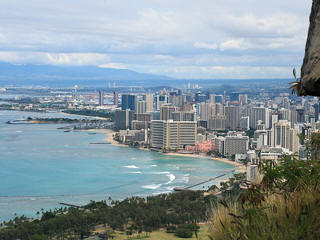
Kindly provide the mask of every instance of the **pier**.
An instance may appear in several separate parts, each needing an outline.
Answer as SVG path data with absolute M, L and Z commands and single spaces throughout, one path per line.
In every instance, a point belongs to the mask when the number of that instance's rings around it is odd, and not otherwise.
M 78 208 L 82 208 L 84 207 L 72 204 L 64 203 L 62 202 L 58 204 L 66 206 L 69 207 Z
M 195 184 L 194 185 L 183 188 L 178 187 L 174 188 L 174 191 L 194 191 L 190 189 L 192 188 L 203 184 L 217 179 L 222 177 L 226 175 L 227 174 L 223 174 L 216 177 L 212 178 L 211 178 L 205 181 Z

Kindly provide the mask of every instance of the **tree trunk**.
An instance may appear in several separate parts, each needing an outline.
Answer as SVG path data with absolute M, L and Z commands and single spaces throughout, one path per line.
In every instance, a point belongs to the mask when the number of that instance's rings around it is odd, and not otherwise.
M 313 0 L 313 2 L 310 17 L 310 22 L 308 36 L 306 44 L 304 62 L 303 60 L 303 65 L 301 69 L 301 76 L 300 85 L 298 88 L 298 95 L 303 96 L 309 95 L 314 96 L 320 96 L 320 0 Z

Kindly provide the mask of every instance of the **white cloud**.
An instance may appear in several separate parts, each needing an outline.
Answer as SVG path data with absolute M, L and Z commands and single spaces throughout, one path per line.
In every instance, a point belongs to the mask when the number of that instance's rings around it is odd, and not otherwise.
M 216 50 L 218 47 L 218 45 L 214 43 L 209 43 L 197 42 L 192 45 L 196 48 L 200 48 L 201 50 L 201 48 L 206 49 Z
M 154 55 L 154 59 L 161 60 L 171 60 L 174 58 L 171 56 L 167 55 L 163 55 L 159 54 L 161 55 Z
M 6 62 L 28 64 L 28 63 L 39 64 L 65 65 L 97 65 L 110 60 L 109 56 L 104 54 L 90 53 L 59 53 L 37 52 L 28 52 L 6 51 L 0 51 L 0 61 Z
M 236 69 L 243 67 L 260 77 L 256 67 L 264 68 L 273 66 L 273 72 L 282 75 L 285 71 L 277 72 L 275 67 L 285 68 L 298 65 L 302 63 L 311 6 L 311 0 L 256 1 L 252 0 L 232 0 L 204 0 L 200 1 L 188 0 L 141 0 L 134 3 L 129 0 L 118 1 L 114 0 L 103 1 L 93 0 L 89 3 L 84 0 L 57 0 L 53 2 L 34 0 L 25 1 L 13 0 L 3 0 L 1 4 L 0 19 L 0 62 L 66 65 L 106 65 L 116 68 L 126 68 L 143 72 L 153 71 L 161 74 L 165 73 L 177 77 L 188 76 L 188 72 L 194 77 L 212 77 L 210 67 L 217 66 L 229 68 L 227 72 L 219 71 L 226 76 L 233 75 L 233 79 L 244 75 Z M 230 69 L 233 65 L 239 68 Z M 271 74 L 264 71 L 262 74 Z
M 243 44 L 244 40 L 242 39 L 230 39 L 232 40 L 228 40 L 224 42 L 222 42 L 220 46 L 221 50 L 230 49 L 243 49 L 245 48 Z
M 121 69 L 127 69 L 126 65 L 119 63 L 106 63 L 104 64 L 100 64 L 99 67 L 102 68 L 106 68 Z

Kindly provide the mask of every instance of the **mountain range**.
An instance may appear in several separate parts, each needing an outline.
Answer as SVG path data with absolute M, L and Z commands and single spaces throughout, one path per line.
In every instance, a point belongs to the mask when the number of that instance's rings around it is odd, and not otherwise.
M 132 83 L 139 81 L 146 83 L 150 82 L 150 84 L 155 81 L 163 81 L 174 80 L 174 79 L 166 76 L 156 75 L 136 72 L 131 70 L 123 69 L 103 68 L 96 66 L 65 66 L 43 65 L 33 65 L 29 64 L 23 65 L 16 65 L 8 63 L 0 63 L 0 85 L 37 85 L 58 86 L 75 85 L 73 84 L 84 85 L 99 86 L 106 85 L 106 82 L 114 83 L 112 82 L 121 83 L 123 85 Z

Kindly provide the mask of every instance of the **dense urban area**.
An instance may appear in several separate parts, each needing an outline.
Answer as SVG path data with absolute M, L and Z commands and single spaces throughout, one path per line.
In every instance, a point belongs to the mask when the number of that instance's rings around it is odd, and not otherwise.
M 107 129 L 113 132 L 111 142 L 120 146 L 127 146 L 169 154 L 205 157 L 236 164 L 242 173 L 237 173 L 228 181 L 215 185 L 204 191 L 189 191 L 185 189 L 177 189 L 178 193 L 164 194 L 146 198 L 135 197 L 117 201 L 111 199 L 101 202 L 93 202 L 85 206 L 71 206 L 47 212 L 43 211 L 40 218 L 35 220 L 20 216 L 8 222 L 3 223 L 4 228 L 0 232 L 1 239 L 47 239 L 43 236 L 58 239 L 107 239 L 124 237 L 138 239 L 143 237 L 150 238 L 150 233 L 161 234 L 161 229 L 166 229 L 167 234 L 173 234 L 177 237 L 193 237 L 204 239 L 209 235 L 230 234 L 219 239 L 231 239 L 232 234 L 228 231 L 208 230 L 208 223 L 216 224 L 210 212 L 220 204 L 236 219 L 240 219 L 228 204 L 232 202 L 243 201 L 255 206 L 261 203 L 263 196 L 253 196 L 252 188 L 247 186 L 261 182 L 262 178 L 269 183 L 263 186 L 264 191 L 268 188 L 274 190 L 273 186 L 287 188 L 287 182 L 293 181 L 297 186 L 304 187 L 296 178 L 292 180 L 292 173 L 283 171 L 285 167 L 297 169 L 295 161 L 299 160 L 301 169 L 307 169 L 302 177 L 301 172 L 294 172 L 303 178 L 311 165 L 315 169 L 312 161 L 318 153 L 313 146 L 318 146 L 317 134 L 320 128 L 319 113 L 319 100 L 316 96 L 299 98 L 289 93 L 286 87 L 277 88 L 272 85 L 268 88 L 265 83 L 262 88 L 258 84 L 210 88 L 188 83 L 181 87 L 134 87 L 126 88 L 108 84 L 106 88 L 83 88 L 76 86 L 71 88 L 57 89 L 39 87 L 27 88 L 6 87 L 1 89 L 0 109 L 9 111 L 60 112 L 68 114 L 68 118 L 34 118 L 16 119 L 6 124 L 36 124 L 65 123 L 65 132 L 92 129 Z M 308 178 L 313 184 L 319 180 L 313 173 Z M 72 119 L 73 113 L 82 118 Z M 269 161 L 283 163 L 276 166 Z M 290 184 L 289 193 L 295 191 Z M 258 234 L 252 232 L 246 234 Z

